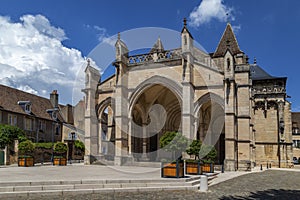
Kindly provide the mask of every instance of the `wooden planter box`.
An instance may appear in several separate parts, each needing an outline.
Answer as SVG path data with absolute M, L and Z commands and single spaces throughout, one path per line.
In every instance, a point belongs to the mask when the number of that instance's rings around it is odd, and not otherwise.
M 67 164 L 67 159 L 65 158 L 54 158 L 53 161 L 53 165 L 64 166 L 68 165 Z
M 202 164 L 201 167 L 201 171 L 204 172 L 209 173 L 213 173 L 214 171 L 214 164 L 212 163 L 204 163 L 206 164 Z
M 18 160 L 18 166 L 23 167 L 29 167 L 34 166 L 34 158 L 32 157 L 19 157 Z
M 185 173 L 187 174 L 194 175 L 198 175 L 202 174 L 201 166 L 200 161 L 196 162 L 191 162 L 187 161 L 185 167 L 186 167 L 185 169 Z
M 183 161 L 176 161 L 176 163 L 174 162 L 175 163 L 162 162 L 161 171 L 161 177 L 169 177 L 180 178 L 184 177 L 184 165 Z

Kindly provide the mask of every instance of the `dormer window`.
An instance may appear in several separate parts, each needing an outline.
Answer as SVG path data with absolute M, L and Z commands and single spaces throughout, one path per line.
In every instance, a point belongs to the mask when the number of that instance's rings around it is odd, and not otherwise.
M 29 104 L 25 104 L 25 111 L 27 114 L 31 113 L 31 103 L 27 103 Z
M 18 101 L 18 105 L 20 105 L 22 107 L 26 114 L 31 114 L 31 105 L 32 105 L 30 101 Z

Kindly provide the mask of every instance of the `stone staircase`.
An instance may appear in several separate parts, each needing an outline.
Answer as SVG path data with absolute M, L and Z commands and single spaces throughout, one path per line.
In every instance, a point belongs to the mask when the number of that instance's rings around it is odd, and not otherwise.
M 115 193 L 124 191 L 128 192 L 151 191 L 174 190 L 198 190 L 200 182 L 199 176 L 194 176 L 180 179 L 172 178 L 156 179 L 136 180 L 81 180 L 47 181 L 23 182 L 0 182 L 0 199 L 6 199 L 8 198 L 13 199 L 22 197 L 23 198 L 34 198 L 52 195 L 61 197 L 71 195 L 82 194 Z M 209 182 L 218 175 L 215 174 L 209 174 Z

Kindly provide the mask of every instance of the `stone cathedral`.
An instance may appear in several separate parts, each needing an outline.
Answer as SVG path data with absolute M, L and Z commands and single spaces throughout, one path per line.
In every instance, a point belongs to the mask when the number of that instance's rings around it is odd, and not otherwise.
M 107 164 L 122 165 L 132 165 L 140 163 L 157 162 L 167 154 L 159 145 L 159 140 L 166 131 L 178 131 L 190 139 L 198 139 L 205 143 L 214 145 L 218 152 L 215 162 L 219 164 L 224 164 L 226 170 L 230 171 L 239 170 L 248 170 L 256 166 L 271 164 L 274 167 L 292 167 L 292 130 L 290 104 L 287 100 L 286 87 L 287 77 L 273 77 L 256 64 L 256 60 L 252 65 L 248 61 L 248 57 L 240 48 L 230 23 L 228 23 L 215 51 L 211 53 L 207 53 L 195 46 L 193 37 L 189 31 L 185 19 L 181 34 L 181 45 L 175 49 L 164 49 L 163 42 L 160 38 L 154 43 L 153 48 L 144 54 L 130 55 L 129 50 L 119 34 L 115 46 L 116 52 L 114 64 L 115 74 L 106 80 L 101 81 L 100 74 L 89 62 L 85 70 L 86 78 L 84 93 L 86 102 L 85 119 L 85 140 L 86 150 L 85 163 L 90 164 L 96 160 Z

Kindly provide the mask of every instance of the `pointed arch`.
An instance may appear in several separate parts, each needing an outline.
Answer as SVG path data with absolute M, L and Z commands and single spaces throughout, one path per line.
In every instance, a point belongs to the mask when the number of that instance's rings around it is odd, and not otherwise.
M 140 95 L 148 88 L 152 87 L 153 85 L 158 84 L 163 86 L 171 90 L 175 95 L 180 103 L 181 103 L 183 94 L 182 95 L 182 90 L 183 90 L 182 86 L 176 82 L 172 80 L 162 76 L 160 76 L 156 75 L 146 80 L 137 86 L 135 90 L 129 98 L 129 114 L 132 112 L 133 106 L 137 100 Z

